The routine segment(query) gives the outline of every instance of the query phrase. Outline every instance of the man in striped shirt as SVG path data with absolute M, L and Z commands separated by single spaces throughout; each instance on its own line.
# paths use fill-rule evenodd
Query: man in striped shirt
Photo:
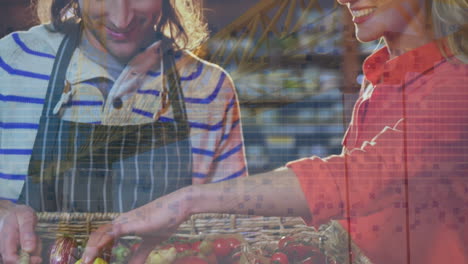
M 106 1 L 88 0 L 57 0 L 52 3 L 52 24 L 37 26 L 26 32 L 16 32 L 0 40 L 0 205 L 1 232 L 6 235 L 0 241 L 0 253 L 5 263 L 17 263 L 17 245 L 33 254 L 32 262 L 39 261 L 37 238 L 32 231 L 35 223 L 34 210 L 101 211 L 126 211 L 179 187 L 179 175 L 190 175 L 190 183 L 216 182 L 247 175 L 238 102 L 233 83 L 228 74 L 219 67 L 198 58 L 187 50 L 195 47 L 206 37 L 205 24 L 201 20 L 197 1 L 188 0 L 173 7 L 169 0 L 118 1 L 108 6 Z M 179 120 L 188 125 L 188 136 L 182 141 L 178 141 Z M 79 35 L 71 52 L 66 52 L 73 38 L 74 31 Z M 161 59 L 166 56 L 172 59 L 176 74 L 171 73 L 170 64 Z M 171 91 L 179 83 L 181 94 Z M 39 164 L 35 170 L 31 169 L 32 160 Z M 165 32 L 159 40 L 156 32 Z M 101 198 L 104 205 L 94 203 Z M 33 170 L 38 174 L 31 176 Z

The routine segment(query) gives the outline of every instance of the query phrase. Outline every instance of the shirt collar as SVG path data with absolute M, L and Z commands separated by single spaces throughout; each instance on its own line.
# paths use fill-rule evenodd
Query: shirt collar
M 67 72 L 67 81 L 71 83 L 72 85 L 78 83 L 86 81 L 97 78 L 105 78 L 113 82 L 117 81 L 108 71 L 105 67 L 95 62 L 87 56 L 84 50 L 82 44 L 75 49 L 75 50 L 70 61 Z M 157 77 L 160 75 L 156 72 L 160 72 L 159 65 L 157 62 L 151 70 L 152 74 L 149 76 Z M 176 54 L 176 62 L 178 62 L 182 54 L 178 52 Z
M 418 73 L 422 73 L 434 66 L 435 63 L 443 59 L 443 55 L 441 53 L 437 42 L 432 42 L 405 53 L 395 58 L 390 60 L 388 49 L 384 47 L 368 57 L 363 64 L 363 72 L 367 80 L 371 82 L 374 86 L 378 84 L 388 84 L 397 85 L 403 83 L 406 73 L 411 72 Z
M 75 49 L 74 55 L 73 54 L 69 64 L 66 77 L 68 82 L 73 85 L 79 83 L 91 80 L 97 78 L 105 78 L 114 82 L 117 80 L 110 74 L 106 68 L 94 62 L 86 55 L 81 46 L 80 46 Z M 192 56 L 184 56 L 184 52 L 180 51 L 175 53 L 176 64 L 178 69 L 187 64 L 191 62 Z M 147 74 L 149 79 L 157 79 L 160 75 L 160 64 L 157 62 L 151 70 L 151 74 Z M 126 68 L 131 66 L 126 65 Z
M 108 72 L 105 68 L 89 59 L 81 49 L 79 46 L 75 51 L 71 59 L 67 73 L 67 79 L 72 85 L 78 83 L 90 80 L 96 78 L 105 78 L 111 80 L 115 82 L 115 79 Z

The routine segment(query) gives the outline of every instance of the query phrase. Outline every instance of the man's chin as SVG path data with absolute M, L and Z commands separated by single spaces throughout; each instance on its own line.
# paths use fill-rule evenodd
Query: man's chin
M 109 47 L 109 49 L 108 50 L 111 55 L 120 62 L 124 64 L 128 62 L 137 54 L 137 50 L 136 48 L 124 47 L 117 47 L 119 48 L 113 47 Z

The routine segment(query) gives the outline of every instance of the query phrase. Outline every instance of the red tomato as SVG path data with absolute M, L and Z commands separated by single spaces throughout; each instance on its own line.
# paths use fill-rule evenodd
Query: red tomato
M 209 264 L 207 261 L 202 258 L 195 256 L 186 256 L 175 260 L 172 264 Z
M 227 238 L 225 239 L 227 243 L 228 243 L 232 250 L 233 249 L 234 249 L 241 245 L 241 243 L 237 238 L 231 237 L 232 238 Z
M 319 254 L 320 252 L 318 249 L 312 246 L 308 246 L 308 245 L 288 243 L 281 251 L 285 253 L 291 261 L 300 261 L 312 256 Z
M 285 254 L 281 252 L 277 252 L 273 254 L 270 260 L 271 260 L 272 264 L 287 264 L 289 263 L 288 256 Z
M 329 260 L 331 261 L 327 261 L 327 257 L 326 256 L 322 254 L 318 254 L 318 255 L 313 256 L 306 259 L 301 262 L 301 264 L 331 264 L 335 263 L 336 264 L 336 262 Z
M 197 252 L 201 251 L 200 250 L 200 248 L 199 247 L 202 242 L 203 241 L 196 241 L 195 243 L 194 241 L 191 245 L 193 250 L 195 250 Z
M 162 246 L 159 248 L 164 249 L 171 249 L 169 248 L 173 247 L 175 246 L 173 244 L 167 244 Z
M 221 239 L 217 239 L 213 242 L 213 246 L 214 254 L 218 257 L 224 257 L 229 255 L 232 249 L 231 248 L 228 242 L 224 239 L 220 238 Z
M 184 251 L 192 249 L 192 246 L 190 244 L 186 243 L 175 243 L 174 246 L 175 247 L 177 252 L 179 253 Z
M 280 250 L 284 248 L 287 244 L 289 242 L 294 240 L 294 238 L 289 236 L 283 236 L 279 241 L 278 243 L 278 247 Z
M 133 244 L 130 249 L 132 253 L 135 253 L 138 249 L 140 247 L 141 243 L 137 242 L 138 243 Z
M 312 258 L 313 257 L 310 257 L 306 259 L 301 262 L 301 264 L 318 264 L 314 262 Z

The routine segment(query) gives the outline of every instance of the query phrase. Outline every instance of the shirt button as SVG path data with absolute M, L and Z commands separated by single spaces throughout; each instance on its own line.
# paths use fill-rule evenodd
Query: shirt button
M 117 109 L 121 109 L 123 105 L 123 102 L 121 98 L 117 98 L 113 100 L 113 104 L 112 102 L 114 108 Z

